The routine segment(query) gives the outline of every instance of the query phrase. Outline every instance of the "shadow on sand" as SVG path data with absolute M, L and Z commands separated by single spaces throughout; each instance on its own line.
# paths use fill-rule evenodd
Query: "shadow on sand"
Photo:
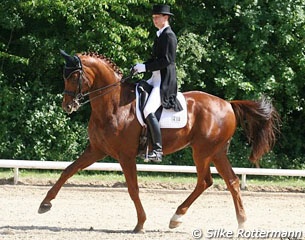
M 33 225 L 29 226 L 11 226 L 7 225 L 9 226 L 4 226 L 0 227 L 0 235 L 4 235 L 9 234 L 12 230 L 19 231 L 35 231 L 39 230 L 44 231 L 59 232 L 63 231 L 72 232 L 97 232 L 109 234 L 136 234 L 131 230 L 122 230 L 118 229 L 114 230 L 108 229 L 94 229 L 93 227 L 87 228 L 64 228 L 60 227 L 42 226 L 37 226 Z M 172 233 L 172 231 L 168 230 L 167 231 L 157 230 L 146 230 L 145 233 Z M 175 233 L 180 233 L 176 231 L 175 231 Z M 185 232 L 180 232 L 183 233 Z

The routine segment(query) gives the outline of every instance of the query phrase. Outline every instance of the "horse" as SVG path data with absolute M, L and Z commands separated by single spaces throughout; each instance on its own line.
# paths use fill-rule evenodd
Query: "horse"
M 66 63 L 64 70 L 64 80 L 65 88 L 63 97 L 62 108 L 69 114 L 77 110 L 82 105 L 81 101 L 86 95 L 91 106 L 91 113 L 88 128 L 89 144 L 80 157 L 65 169 L 57 181 L 47 193 L 40 205 L 38 212 L 44 213 L 50 210 L 52 206 L 51 202 L 56 196 L 65 182 L 77 172 L 106 157 L 110 156 L 118 161 L 125 177 L 129 195 L 134 203 L 137 215 L 137 224 L 132 232 L 138 233 L 145 232 L 144 227 L 146 215 L 139 196 L 136 159 L 142 127 L 136 117 L 136 106 L 135 83 L 128 82 L 117 65 L 110 59 L 97 53 L 79 53 L 73 56 L 61 51 Z M 169 223 L 169 228 L 176 228 L 182 223 L 182 219 L 191 205 L 213 182 L 209 166 L 213 164 L 224 181 L 233 198 L 238 226 L 242 228 L 246 220 L 246 216 L 240 192 L 240 181 L 234 172 L 227 156 L 230 141 L 236 130 L 238 123 L 242 126 L 251 145 L 250 160 L 255 163 L 266 153 L 271 150 L 276 140 L 276 134 L 278 127 L 279 116 L 272 103 L 265 98 L 258 100 L 241 100 L 227 101 L 207 93 L 199 91 L 191 91 L 183 93 L 187 103 L 187 123 L 185 127 L 177 129 L 161 129 L 164 155 L 167 155 L 187 147 L 191 147 L 193 159 L 197 173 L 197 182 L 195 188 L 182 204 L 178 206 Z

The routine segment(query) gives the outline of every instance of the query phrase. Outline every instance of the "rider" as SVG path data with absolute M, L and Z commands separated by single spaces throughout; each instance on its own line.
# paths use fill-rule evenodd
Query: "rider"
M 153 88 L 144 108 L 144 117 L 150 131 L 152 140 L 152 151 L 148 153 L 148 159 L 154 162 L 161 162 L 163 153 L 162 148 L 162 140 L 160 127 L 157 119 L 155 115 L 156 110 L 161 106 L 167 109 L 172 109 L 177 112 L 182 110 L 182 106 L 176 97 L 177 95 L 177 88 L 176 67 L 175 63 L 177 43 L 177 39 L 169 24 L 169 18 L 174 15 L 170 11 L 170 6 L 162 4 L 153 6 L 152 17 L 154 26 L 159 29 L 153 45 L 151 59 L 143 63 L 137 63 L 133 68 L 134 72 L 140 73 L 147 72 L 152 72 L 151 78 L 147 81 Z

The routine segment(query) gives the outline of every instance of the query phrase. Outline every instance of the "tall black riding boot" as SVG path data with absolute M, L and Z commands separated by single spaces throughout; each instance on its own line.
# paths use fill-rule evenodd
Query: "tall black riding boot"
M 162 148 L 162 141 L 161 132 L 160 128 L 159 123 L 154 113 L 151 113 L 147 116 L 146 121 L 146 122 L 150 131 L 151 136 L 152 140 L 152 151 L 148 153 L 147 157 L 148 159 L 149 160 L 158 163 L 162 161 L 162 153 L 163 155 Z

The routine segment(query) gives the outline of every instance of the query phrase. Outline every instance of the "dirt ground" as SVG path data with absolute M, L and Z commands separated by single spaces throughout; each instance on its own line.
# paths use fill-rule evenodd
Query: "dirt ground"
M 206 192 L 194 203 L 185 216 L 183 224 L 178 228 L 172 230 L 168 228 L 169 221 L 176 209 L 186 198 L 191 193 L 190 189 L 182 190 L 167 190 L 163 187 L 159 189 L 140 188 L 140 196 L 147 215 L 147 220 L 145 224 L 146 234 L 136 234 L 130 233 L 136 224 L 136 213 L 132 202 L 125 187 L 120 185 L 115 188 L 96 185 L 88 186 L 67 185 L 61 189 L 56 199 L 52 201 L 53 206 L 51 211 L 41 215 L 37 213 L 38 206 L 51 186 L 27 184 L 19 185 L 1 184 L 0 186 L 0 239 L 33 239 L 37 240 L 88 239 L 118 239 L 122 240 L 139 239 L 164 239 L 176 240 L 199 239 L 201 235 L 193 237 L 193 234 L 203 233 L 202 239 L 206 239 L 210 232 L 221 230 L 237 232 L 237 223 L 232 199 L 230 193 L 224 190 L 211 190 Z M 242 195 L 248 219 L 246 226 L 247 231 L 263 230 L 270 231 L 300 231 L 303 235 L 301 239 L 305 239 L 305 192 L 261 192 L 243 191 Z

